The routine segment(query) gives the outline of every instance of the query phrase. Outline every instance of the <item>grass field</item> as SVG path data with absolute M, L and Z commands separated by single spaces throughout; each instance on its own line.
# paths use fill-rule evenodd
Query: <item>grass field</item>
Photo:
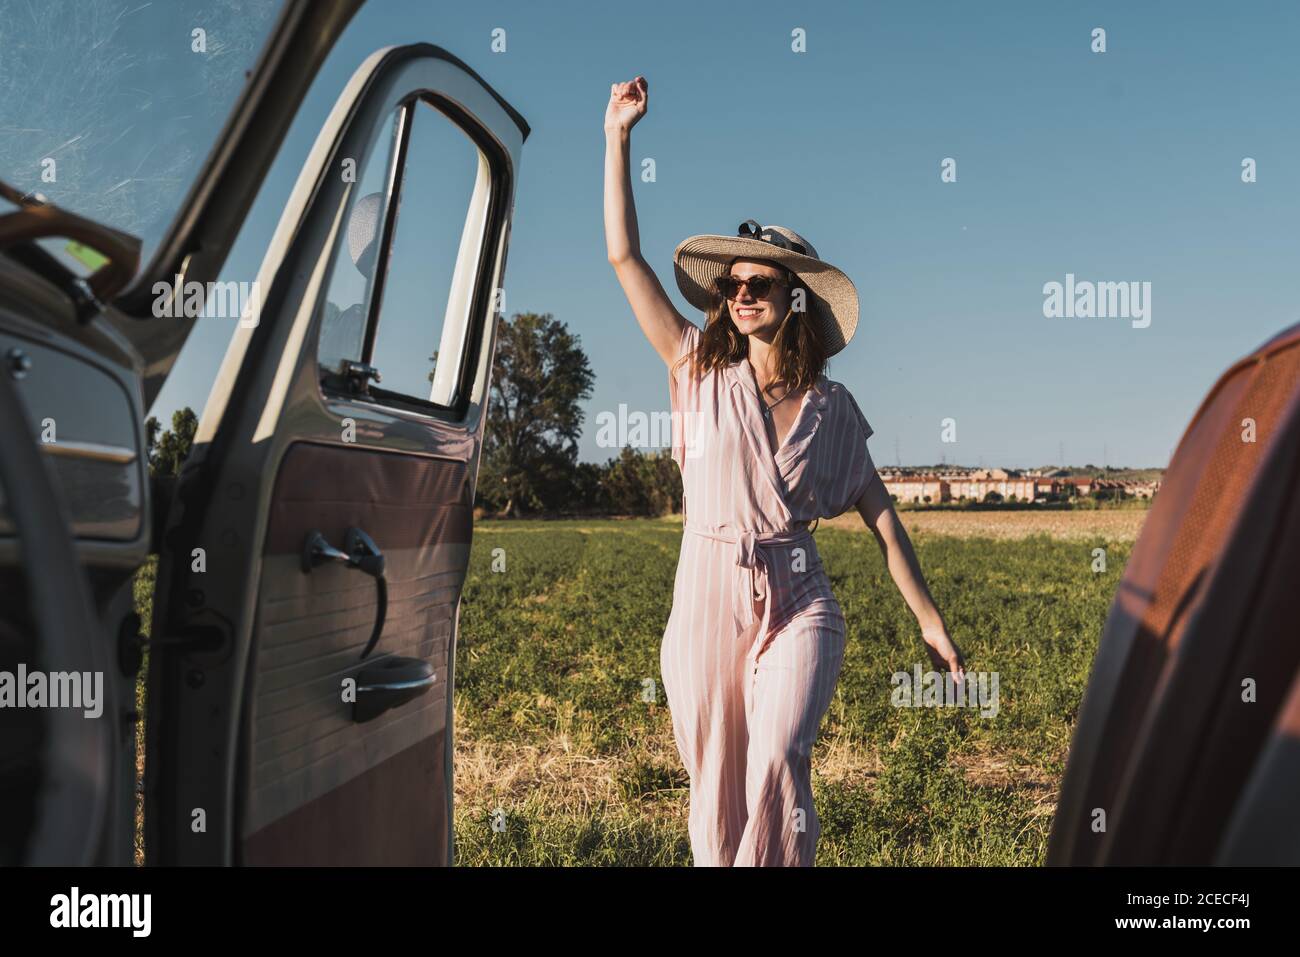
M 872 535 L 845 527 L 822 527 L 817 544 L 850 627 L 843 671 L 813 757 L 814 794 L 823 829 L 817 865 L 1041 865 L 1072 728 L 1100 632 L 1132 542 L 1098 534 L 1062 539 L 1031 531 L 1017 539 L 915 534 L 921 566 L 971 670 L 999 673 L 999 712 L 990 718 L 968 709 L 893 708 L 890 674 L 928 666 L 914 621 L 892 585 Z M 681 527 L 673 520 L 484 523 L 478 526 L 463 606 L 456 678 L 456 834 L 459 865 L 683 865 L 691 863 L 686 826 L 688 783 L 675 749 L 658 670 L 659 645 L 669 609 Z M 1106 547 L 1106 572 L 1093 572 L 1094 547 Z M 504 549 L 505 572 L 490 570 L 494 549 Z M 654 682 L 655 702 L 642 700 L 647 681 Z
M 929 666 L 914 622 L 889 578 L 874 540 L 855 517 L 824 524 L 816 533 L 819 550 L 849 624 L 848 643 L 841 677 L 813 756 L 814 795 L 822 826 L 817 865 L 1041 865 L 1073 723 L 1109 605 L 1144 513 L 1101 513 L 1076 519 L 1050 515 L 1005 518 L 1010 512 L 934 518 L 904 515 L 929 584 L 971 671 L 999 673 L 999 711 L 991 718 L 970 709 L 892 708 L 890 675 Z M 457 865 L 688 865 L 691 861 L 686 823 L 688 783 L 674 744 L 657 665 L 681 536 L 679 518 L 631 520 L 482 522 L 477 526 L 462 608 L 455 688 L 456 843 Z M 145 607 L 151 596 L 152 563 L 141 572 L 136 598 Z M 1106 548 L 1106 571 L 1094 572 L 1093 548 Z M 504 555 L 503 573 L 490 567 Z

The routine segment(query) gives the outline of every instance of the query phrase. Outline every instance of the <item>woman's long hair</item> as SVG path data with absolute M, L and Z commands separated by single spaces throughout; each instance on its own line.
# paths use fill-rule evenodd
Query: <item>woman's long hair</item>
M 780 266 L 784 270 L 788 293 L 794 300 L 797 290 L 803 290 L 804 311 L 794 311 L 792 303 L 773 340 L 776 357 L 776 378 L 783 383 L 788 391 L 801 392 L 813 386 L 825 370 L 828 359 L 828 352 L 819 330 L 808 309 L 813 299 L 812 291 L 791 271 Z M 746 358 L 748 354 L 748 338 L 739 331 L 732 320 L 726 299 L 715 289 L 712 295 L 699 345 L 692 355 L 682 358 L 691 360 L 693 375 L 698 376 Z

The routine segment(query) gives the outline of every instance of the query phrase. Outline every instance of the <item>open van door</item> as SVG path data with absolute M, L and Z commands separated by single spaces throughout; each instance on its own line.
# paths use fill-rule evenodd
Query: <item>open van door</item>
M 156 547 L 144 417 L 194 325 L 194 317 L 156 318 L 155 280 L 207 283 L 215 278 L 316 71 L 362 0 L 322 3 L 286 0 L 275 19 L 247 16 L 240 51 L 225 50 L 228 62 L 261 48 L 253 68 L 229 77 L 230 111 L 210 127 L 192 121 L 192 108 L 169 131 L 188 148 L 210 128 L 215 141 L 183 195 L 175 193 L 176 214 L 142 270 L 140 239 L 68 207 L 61 197 L 103 208 L 125 208 L 123 183 L 103 182 L 100 161 L 133 132 L 122 117 L 88 108 L 78 62 L 51 71 L 64 85 L 39 81 L 48 120 L 9 138 L 5 178 L 36 179 L 54 198 L 0 181 L 0 456 L 0 683 L 0 695 L 22 695 L 24 706 L 0 710 L 0 863 L 130 864 L 134 853 L 136 685 L 143 645 L 132 597 L 134 575 Z M 147 42 L 134 15 L 149 17 L 189 58 L 193 5 L 145 6 L 120 11 L 109 23 L 93 19 L 108 8 L 78 9 L 73 23 L 54 23 L 60 9 L 39 4 L 9 11 L 13 32 L 45 39 L 103 29 L 93 46 Z M 38 137 L 72 124 L 91 146 L 56 174 L 55 160 L 26 150 Z M 107 85 L 134 68 L 149 74 L 166 56 L 134 57 L 128 48 Z M 192 84 L 209 75 L 196 57 L 185 64 Z M 148 96 L 132 103 L 137 121 L 148 116 Z M 4 54 L 16 60 L 37 47 L 27 43 Z M 10 90 L 11 108 L 20 111 L 25 91 Z M 137 172 L 148 164 L 132 156 Z M 209 97 L 222 111 L 227 101 Z
M 146 820 L 149 861 L 161 864 L 450 864 L 452 859 L 452 684 L 459 604 L 470 548 L 473 503 L 518 163 L 528 128 L 522 118 L 461 62 L 434 46 L 420 44 L 377 51 L 359 67 L 326 123 L 290 198 L 259 275 L 261 310 L 236 332 L 200 421 L 193 450 L 179 479 L 160 553 L 149 694 Z

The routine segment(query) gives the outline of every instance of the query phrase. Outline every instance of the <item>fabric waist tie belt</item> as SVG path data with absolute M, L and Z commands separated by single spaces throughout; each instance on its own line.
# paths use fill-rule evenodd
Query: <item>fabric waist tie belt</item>
M 683 527 L 686 532 L 717 541 L 736 544 L 736 565 L 750 569 L 750 601 L 751 627 L 756 621 L 752 603 L 765 599 L 762 619 L 757 623 L 758 631 L 749 656 L 755 660 L 765 647 L 769 639 L 768 631 L 772 602 L 770 598 L 768 558 L 763 556 L 763 547 L 768 546 L 802 545 L 813 547 L 813 538 L 806 523 L 782 532 L 762 534 L 749 529 L 709 528 L 686 522 Z

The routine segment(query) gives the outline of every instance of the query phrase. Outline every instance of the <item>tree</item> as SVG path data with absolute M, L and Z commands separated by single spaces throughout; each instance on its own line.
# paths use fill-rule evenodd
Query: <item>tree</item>
M 667 449 L 648 454 L 624 445 L 618 458 L 610 459 L 605 468 L 602 483 L 606 501 L 611 509 L 620 514 L 660 516 L 679 509 L 682 491 L 680 470 Z
M 566 511 L 593 513 L 607 512 L 611 509 L 604 484 L 606 469 L 602 465 L 586 462 L 579 462 L 574 470 L 570 485 Z
M 150 475 L 156 477 L 174 477 L 179 475 L 182 467 L 191 450 L 198 423 L 196 413 L 188 406 L 174 412 L 172 418 L 172 428 L 158 435 L 162 425 L 153 415 L 146 420 L 146 434 Z
M 478 491 L 482 503 L 510 516 L 522 510 L 539 510 L 563 504 L 572 488 L 577 472 L 577 445 L 584 416 L 579 403 L 590 396 L 595 377 L 576 336 L 550 314 L 522 313 L 500 323 Z

